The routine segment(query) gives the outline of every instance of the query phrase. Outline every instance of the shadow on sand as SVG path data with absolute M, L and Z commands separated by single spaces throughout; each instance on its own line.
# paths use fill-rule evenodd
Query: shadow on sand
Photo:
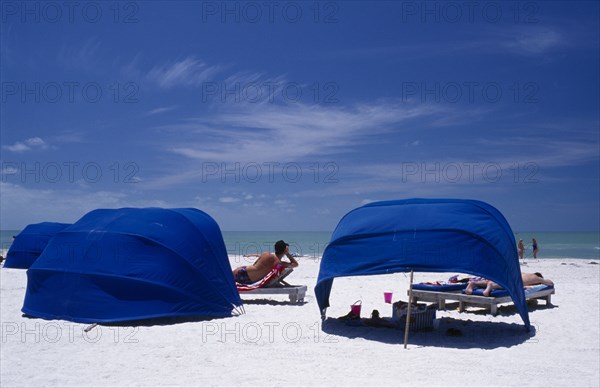
M 548 305 L 543 302 L 539 302 L 535 299 L 531 299 L 527 301 L 528 310 L 530 313 L 534 311 L 552 309 L 560 306 L 553 304 Z M 516 308 L 514 304 L 508 304 L 506 305 L 499 305 L 497 311 L 499 316 L 508 316 L 518 314 L 518 310 Z M 473 314 L 481 316 L 490 314 L 489 308 L 473 306 L 469 305 L 463 313 L 466 314 Z M 446 303 L 446 310 L 457 310 L 459 306 L 459 302 Z
M 161 326 L 165 326 L 183 323 L 198 322 L 205 322 L 227 318 L 231 318 L 228 316 L 182 316 L 178 317 L 165 317 L 142 320 L 101 323 L 97 324 L 101 326 L 125 326 L 140 327 Z M 244 300 L 244 305 L 262 305 L 285 306 L 303 306 L 308 302 L 299 302 L 293 303 L 289 301 L 278 301 L 267 299 L 254 299 L 252 300 Z M 243 308 L 238 308 L 232 312 L 233 316 L 245 314 L 245 309 Z M 96 324 L 89 324 L 88 328 Z
M 515 346 L 529 341 L 533 341 L 535 336 L 535 327 L 531 326 L 530 331 L 526 331 L 524 324 L 519 324 L 499 322 L 487 322 L 448 318 L 436 319 L 433 329 L 409 332 L 408 345 L 415 346 L 425 346 L 462 349 L 491 349 Z M 322 331 L 330 335 L 351 338 L 360 338 L 390 344 L 402 345 L 404 341 L 404 329 L 363 326 L 364 318 L 361 323 L 355 322 L 350 323 L 333 318 L 328 318 L 322 322 Z
M 245 306 L 246 305 L 263 305 L 286 306 L 303 306 L 308 303 L 306 301 L 300 302 L 296 302 L 294 303 L 289 301 L 276 301 L 276 300 L 261 298 L 263 299 L 255 299 L 243 300 Z
M 204 322 L 234 317 L 235 315 L 229 316 L 190 316 L 168 317 L 163 317 L 139 320 L 122 321 L 114 322 L 88 323 L 79 323 L 87 327 L 83 330 L 87 332 L 91 330 L 96 326 L 109 327 L 141 327 L 162 326 L 166 326 L 184 323 L 195 322 Z M 41 319 L 46 320 L 46 319 L 25 314 L 22 314 L 22 317 L 32 319 Z M 73 323 L 77 324 L 80 322 L 75 322 Z

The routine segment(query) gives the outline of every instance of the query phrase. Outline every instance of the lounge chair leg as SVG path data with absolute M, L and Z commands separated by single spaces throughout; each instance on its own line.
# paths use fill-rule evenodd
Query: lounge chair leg
M 491 314 L 494 316 L 498 315 L 497 314 L 497 304 L 491 304 L 490 306 Z
M 306 289 L 299 289 L 298 294 L 298 298 L 297 298 L 299 303 L 303 303 L 306 293 Z
M 296 295 L 292 294 L 290 294 L 289 297 L 291 303 L 297 303 L 297 299 Z

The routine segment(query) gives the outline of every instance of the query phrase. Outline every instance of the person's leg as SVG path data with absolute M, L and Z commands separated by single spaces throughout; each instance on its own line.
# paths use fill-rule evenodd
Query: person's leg
M 490 293 L 492 289 L 494 283 L 488 280 L 483 280 L 481 281 L 473 281 L 469 282 L 465 290 L 465 294 L 472 295 L 475 288 L 485 288 L 483 292 L 484 296 L 489 296 Z
M 466 288 L 465 289 L 465 294 L 471 295 L 473 293 L 474 287 L 474 282 L 469 282 Z
M 487 287 L 487 281 L 485 280 L 480 280 L 478 281 L 469 281 L 469 282 L 465 290 L 465 293 L 469 295 L 471 295 L 473 292 L 475 288 Z
M 488 296 L 489 296 L 492 290 L 494 283 L 492 281 L 488 281 L 485 290 L 483 291 L 483 295 L 487 297 Z

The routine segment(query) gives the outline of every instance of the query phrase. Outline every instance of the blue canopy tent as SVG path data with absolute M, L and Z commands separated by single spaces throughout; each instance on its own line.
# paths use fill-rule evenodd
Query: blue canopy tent
M 70 224 L 50 222 L 43 222 L 41 223 L 31 224 L 27 226 L 16 236 L 9 249 L 4 266 L 6 268 L 28 269 L 40 255 L 45 248 L 52 237 L 56 234 L 70 225 Z
M 236 288 L 220 228 L 210 216 L 196 209 L 124 208 L 95 210 L 87 214 L 74 224 L 55 235 L 42 254 L 27 272 L 28 280 L 23 310 L 28 315 L 49 319 L 61 319 L 86 323 L 119 322 L 164 317 L 191 316 L 205 317 L 230 316 L 235 308 L 243 305 Z
M 330 242 L 324 251 L 315 290 L 318 305 L 323 318 L 328 304 L 334 277 L 386 274 L 411 271 L 422 272 L 454 272 L 474 274 L 494 281 L 507 290 L 528 330 L 530 325 L 514 237 L 512 230 L 500 212 L 489 204 L 480 201 L 453 199 L 409 199 L 371 203 L 351 211 L 342 218 L 334 231 Z

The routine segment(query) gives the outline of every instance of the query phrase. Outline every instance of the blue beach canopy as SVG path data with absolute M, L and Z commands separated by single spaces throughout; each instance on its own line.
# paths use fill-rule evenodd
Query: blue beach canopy
M 198 209 L 124 208 L 95 210 L 87 214 L 74 224 L 55 235 L 42 254 L 27 272 L 28 280 L 23 310 L 28 315 L 49 319 L 59 319 L 87 323 L 119 322 L 164 317 L 189 316 L 207 317 L 230 316 L 234 308 L 243 305 L 236 288 L 220 228 L 210 216 Z
M 4 266 L 6 268 L 28 269 L 40 255 L 45 248 L 52 237 L 56 234 L 70 225 L 70 224 L 50 222 L 43 222 L 41 223 L 31 224 L 26 227 L 16 236 L 9 249 Z
M 524 294 L 514 235 L 506 220 L 498 210 L 486 203 L 474 200 L 446 199 L 409 199 L 371 203 L 351 211 L 342 218 L 334 231 L 330 242 L 324 252 L 315 289 L 318 306 L 324 318 L 329 299 L 334 277 L 387 274 L 398 272 L 454 272 L 474 274 L 494 281 L 507 290 L 528 329 L 530 325 Z

